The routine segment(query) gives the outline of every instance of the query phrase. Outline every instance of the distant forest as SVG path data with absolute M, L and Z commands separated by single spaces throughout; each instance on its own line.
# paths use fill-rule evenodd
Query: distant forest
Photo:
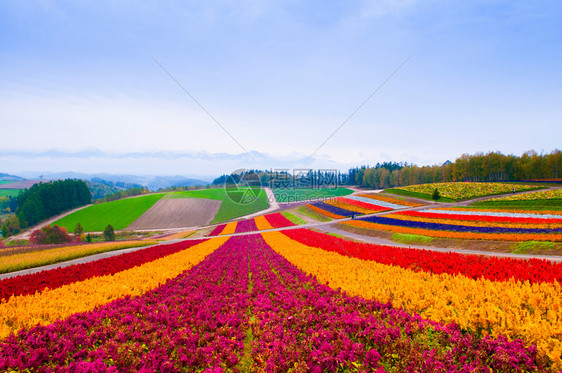
M 47 183 L 39 183 L 24 191 L 17 198 L 17 208 L 16 212 L 21 228 L 34 225 L 39 222 L 59 214 L 60 213 L 77 207 L 91 203 L 92 196 L 85 182 L 81 180 L 66 179 Z
M 376 188 L 386 188 L 409 185 L 440 182 L 461 181 L 487 182 L 494 181 L 523 181 L 557 179 L 562 178 L 562 152 L 557 149 L 548 154 L 538 154 L 532 150 L 525 153 L 521 156 L 509 155 L 504 155 L 498 152 L 480 153 L 472 155 L 464 154 L 453 162 L 448 161 L 440 165 L 426 166 L 421 167 L 402 163 L 387 163 L 377 164 L 373 167 L 365 166 L 350 169 L 347 174 L 341 175 L 341 183 L 351 185 L 356 184 L 367 187 Z

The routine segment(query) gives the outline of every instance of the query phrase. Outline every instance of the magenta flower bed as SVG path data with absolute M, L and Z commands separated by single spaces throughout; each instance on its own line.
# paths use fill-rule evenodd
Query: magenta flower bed
M 49 326 L 38 326 L 11 336 L 0 343 L 0 371 L 13 369 L 50 372 L 84 372 L 111 371 L 115 372 L 244 371 L 285 372 L 289 370 L 318 372 L 345 371 L 369 371 L 384 372 L 388 367 L 397 372 L 488 372 L 545 371 L 536 353 L 536 346 L 526 347 L 520 340 L 510 341 L 502 337 L 495 339 L 463 333 L 456 325 L 444 325 L 395 309 L 391 305 L 349 296 L 319 283 L 299 270 L 269 247 L 260 234 L 232 238 L 192 269 L 143 296 L 118 300 L 89 312 L 78 314 Z
M 208 235 L 211 236 L 215 236 L 219 235 L 226 226 L 226 224 L 222 224 L 217 226 L 213 229 L 213 231 Z
M 243 233 L 248 232 L 257 231 L 257 227 L 255 222 L 254 219 L 250 219 L 246 220 L 238 221 L 236 227 L 235 233 Z

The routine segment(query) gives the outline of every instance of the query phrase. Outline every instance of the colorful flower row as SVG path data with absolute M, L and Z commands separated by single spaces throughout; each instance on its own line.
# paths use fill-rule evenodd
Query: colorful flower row
M 384 264 L 397 266 L 417 272 L 422 271 L 438 274 L 445 273 L 453 275 L 459 274 L 474 279 L 484 278 L 495 281 L 517 281 L 533 283 L 554 282 L 562 283 L 562 264 L 542 259 L 522 260 L 518 259 L 491 257 L 479 255 L 468 255 L 451 252 L 446 253 L 434 251 L 390 246 L 386 246 L 357 242 L 344 239 L 308 229 L 283 230 L 282 233 L 293 240 L 308 246 L 316 247 L 328 251 L 365 260 L 369 260 Z
M 562 369 L 562 286 L 559 282 L 531 284 L 527 282 L 512 281 L 500 282 L 484 279 L 475 280 L 462 275 L 436 274 L 423 271 L 416 272 L 410 269 L 364 260 L 302 244 L 291 239 L 281 232 L 269 232 L 262 234 L 268 244 L 300 269 L 314 276 L 322 283 L 327 283 L 334 289 L 340 288 L 348 294 L 384 302 L 391 301 L 394 307 L 399 307 L 409 312 L 419 313 L 423 317 L 434 321 L 457 324 L 464 330 L 476 335 L 484 335 L 489 334 L 495 337 L 505 336 L 512 340 L 521 339 L 527 345 L 536 345 L 542 356 L 548 357 L 554 369 Z M 504 367 L 496 371 L 519 371 L 520 367 Z M 489 351 L 486 356 L 499 356 Z M 500 355 L 508 357 L 510 353 Z
M 356 214 L 370 214 L 376 211 L 369 208 L 362 207 L 357 205 L 357 203 L 348 203 L 338 198 L 338 199 L 329 200 L 324 202 L 325 203 L 334 207 L 340 208 L 340 209 L 344 210 L 349 211 Z M 353 201 L 356 202 L 358 201 Z
M 438 223 L 428 222 L 424 222 L 416 220 L 407 220 L 395 219 L 390 217 L 376 216 L 372 216 L 368 217 L 362 217 L 358 219 L 372 223 L 384 225 L 389 225 L 430 230 L 442 230 L 459 232 L 488 233 L 500 234 L 505 233 L 530 234 L 562 234 L 562 228 L 558 228 L 550 229 L 546 228 L 542 229 L 528 228 L 512 228 L 489 226 L 480 226 L 458 225 Z
M 90 278 L 109 275 L 144 264 L 186 249 L 192 246 L 203 242 L 203 240 L 191 240 L 172 244 L 158 245 L 113 257 L 100 259 L 95 261 L 44 271 L 4 279 L 0 281 L 0 301 L 6 301 L 12 296 L 26 295 L 41 291 L 47 288 L 54 289 L 69 284 L 85 280 Z
M 491 195 L 532 190 L 541 188 L 540 186 L 516 184 L 498 183 L 457 182 L 450 182 L 446 183 L 438 183 L 414 185 L 395 188 L 416 193 L 424 194 L 430 197 L 436 188 L 438 190 L 441 196 L 457 200 L 464 199 L 471 199 Z
M 549 190 L 533 192 L 502 197 L 498 198 L 494 198 L 486 201 L 519 201 L 538 200 L 542 200 L 557 199 L 562 200 L 562 189 L 556 189 L 554 190 Z
M 226 225 L 227 224 L 219 224 L 221 225 L 217 225 L 208 235 L 209 236 L 216 236 L 218 235 L 225 229 Z
M 468 208 L 458 207 L 449 207 L 445 208 L 434 208 L 425 211 L 447 214 L 451 214 L 485 216 L 510 217 L 524 217 L 531 218 L 554 219 L 562 219 L 562 211 L 531 210 L 497 209 Z
M 312 264 L 317 261 L 281 233 L 272 232 L 261 235 L 233 237 L 190 271 L 139 297 L 127 297 L 48 326 L 38 326 L 11 336 L 0 344 L 0 370 L 39 371 L 164 371 L 173 372 L 186 370 L 215 372 L 224 371 L 357 371 L 450 372 L 529 371 L 544 372 L 546 361 L 533 345 L 527 347 L 519 340 L 509 341 L 504 335 L 496 338 L 465 333 L 454 324 L 447 325 L 427 320 L 378 301 L 351 297 L 342 292 L 321 284 L 289 263 Z M 317 264 L 323 269 L 326 264 L 325 254 L 338 255 L 320 250 Z M 338 267 L 334 274 L 340 275 L 346 268 Z
M 391 207 L 393 208 L 414 207 L 422 206 L 424 204 L 416 203 L 412 202 L 401 199 L 378 194 L 379 193 L 364 193 L 356 196 L 349 196 L 349 198 L 355 197 L 358 198 L 366 198 L 371 199 L 377 201 L 376 203 L 384 206 L 383 202 L 390 204 L 388 207 L 395 206 L 399 207 Z
M 392 210 L 393 208 L 394 207 L 383 206 L 382 204 L 380 205 L 375 204 L 372 202 L 366 202 L 362 200 L 359 200 L 355 198 L 340 197 L 338 200 L 347 204 L 348 204 L 363 208 L 367 210 L 371 213 L 382 211 Z M 391 205 L 389 204 L 387 203 L 387 205 Z M 394 205 L 398 207 L 400 206 Z M 369 200 L 372 201 L 374 200 Z
M 240 255 L 239 251 L 245 248 L 230 240 L 220 251 L 210 255 L 209 259 L 194 269 L 139 297 L 124 297 L 92 311 L 75 315 L 48 326 L 38 326 L 11 336 L 2 342 L 0 348 L 0 370 L 76 372 L 97 372 L 102 371 L 119 372 L 177 372 L 189 368 L 199 372 L 208 367 L 211 372 L 234 368 L 243 352 L 245 332 L 249 327 L 246 311 L 249 305 L 247 259 L 248 254 Z M 206 242 L 224 242 L 224 239 L 214 239 Z
M 140 241 L 135 241 L 107 242 L 72 246 L 57 247 L 50 249 L 6 256 L 3 256 L 0 265 L 0 273 L 5 273 L 57 263 L 96 254 L 123 249 L 157 244 L 157 241 Z
M 308 205 L 306 205 L 310 207 L 312 206 L 314 210 L 330 217 L 338 219 L 344 217 L 350 217 L 357 214 L 358 212 L 338 207 L 324 202 L 316 202 Z M 327 211 L 330 215 L 326 214 Z
M 248 219 L 244 220 L 238 221 L 236 226 L 235 233 L 243 233 L 255 231 L 257 230 L 256 224 L 253 219 Z
M 532 224 L 547 224 L 562 223 L 562 216 L 558 218 L 529 217 L 513 216 L 499 216 L 479 214 L 477 212 L 474 214 L 470 214 L 471 210 L 461 214 L 457 213 L 445 212 L 438 210 L 427 210 L 423 211 L 404 211 L 391 214 L 388 216 L 394 216 L 397 214 L 414 217 L 438 219 L 487 222 L 494 223 L 509 223 Z
M 405 213 L 393 213 L 386 216 L 390 218 L 407 221 L 413 221 L 427 223 L 431 223 L 453 225 L 464 227 L 510 228 L 527 229 L 548 229 L 550 230 L 562 228 L 562 223 L 545 223 L 531 222 L 527 223 L 503 221 L 489 221 L 485 218 L 481 219 L 467 220 L 449 219 L 446 214 L 445 217 L 434 218 Z
M 377 209 L 386 210 L 388 210 L 404 208 L 405 206 L 400 205 L 380 200 L 378 200 L 371 198 L 353 195 L 345 197 L 349 200 L 352 200 L 364 203 L 371 205 L 377 206 Z
M 558 234 L 551 234 L 537 233 L 533 234 L 529 233 L 522 234 L 518 233 L 481 233 L 440 230 L 435 230 L 419 228 L 413 228 L 404 226 L 383 224 L 374 223 L 362 220 L 353 220 L 340 223 L 363 229 L 374 230 L 380 230 L 398 233 L 413 234 L 439 238 L 452 239 L 477 240 L 521 241 L 562 241 L 562 235 Z
M 140 295 L 159 286 L 167 280 L 177 276 L 201 261 L 208 255 L 225 242 L 228 238 L 213 238 L 189 248 L 135 267 L 112 274 L 89 278 L 85 280 L 64 285 L 54 289 L 46 288 L 40 292 L 28 295 L 15 296 L 4 302 L 0 303 L 0 339 L 22 328 L 28 328 L 38 323 L 44 325 L 50 324 L 59 319 L 63 319 L 75 313 L 88 311 L 98 306 L 126 296 L 135 296 Z

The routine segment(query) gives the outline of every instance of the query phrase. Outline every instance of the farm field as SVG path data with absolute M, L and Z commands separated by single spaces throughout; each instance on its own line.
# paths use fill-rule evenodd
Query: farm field
M 338 187 L 340 188 L 277 188 L 273 190 L 276 198 L 279 203 L 298 202 L 334 197 L 345 196 L 353 193 L 353 190 L 346 188 Z
M 472 182 L 449 182 L 447 183 L 441 183 L 423 184 L 386 189 L 385 192 L 395 194 L 430 200 L 435 189 L 438 189 L 441 196 L 440 202 L 450 202 L 506 193 L 526 191 L 543 188 L 542 186 L 513 183 L 494 183 Z
M 0 197 L 16 197 L 19 195 L 20 191 L 20 189 L 0 189 Z
M 103 231 L 108 224 L 111 224 L 115 230 L 120 230 L 125 228 L 136 220 L 166 194 L 160 193 L 129 198 L 108 202 L 92 205 L 66 216 L 54 222 L 53 225 L 57 225 L 66 228 L 69 232 L 73 231 L 77 223 L 80 223 L 84 228 L 86 232 L 96 232 Z
M 541 261 L 504 260 L 362 244 L 303 229 L 226 238 L 183 241 L 78 266 L 38 273 L 42 280 L 24 276 L 0 281 L 2 299 L 0 303 L 0 370 L 39 370 L 43 368 L 96 371 L 114 369 L 121 371 L 175 371 L 187 366 L 196 371 L 287 371 L 296 367 L 304 371 L 370 371 L 403 372 L 414 366 L 419 371 L 461 371 L 461 366 L 476 371 L 526 371 L 549 372 L 560 368 L 560 326 L 556 321 L 562 317 L 561 294 L 562 265 Z
M 236 190 L 229 190 L 228 192 L 231 197 L 227 196 L 225 190 L 222 188 L 223 197 L 221 205 L 212 223 L 218 223 L 254 213 L 268 208 L 269 204 L 265 190 L 261 189 L 258 192 L 254 187 L 254 191 L 249 193 L 256 193 L 257 198 L 249 203 L 240 204 L 235 202 L 244 198 L 244 194 L 248 192 L 247 188 L 241 188 Z
M 484 201 L 479 201 L 471 204 L 471 207 L 481 208 L 502 209 L 518 209 L 541 210 L 549 210 L 562 211 L 562 189 L 555 189 L 553 190 L 547 190 L 514 195 L 495 198 Z

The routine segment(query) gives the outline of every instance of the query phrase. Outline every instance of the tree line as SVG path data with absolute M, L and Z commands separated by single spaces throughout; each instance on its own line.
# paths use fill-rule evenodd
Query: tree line
M 472 155 L 464 154 L 453 162 L 447 161 L 440 165 L 426 166 L 421 167 L 402 163 L 388 163 L 378 164 L 373 167 L 365 166 L 350 169 L 347 174 L 343 174 L 340 178 L 343 184 L 351 185 L 356 184 L 372 188 L 386 188 L 418 184 L 444 182 L 467 181 L 480 182 L 513 181 L 549 180 L 562 178 L 562 152 L 557 149 L 547 154 L 539 154 L 533 150 L 525 152 L 522 156 L 510 155 L 505 155 L 499 152 L 479 153 Z
M 91 203 L 91 194 L 85 182 L 81 180 L 67 179 L 44 183 L 34 184 L 31 188 L 21 191 L 17 198 L 17 207 L 14 215 L 6 220 L 2 227 L 2 232 L 4 237 L 19 233 L 19 230 L 36 224 L 44 220 L 57 215 L 65 211 L 84 205 Z

